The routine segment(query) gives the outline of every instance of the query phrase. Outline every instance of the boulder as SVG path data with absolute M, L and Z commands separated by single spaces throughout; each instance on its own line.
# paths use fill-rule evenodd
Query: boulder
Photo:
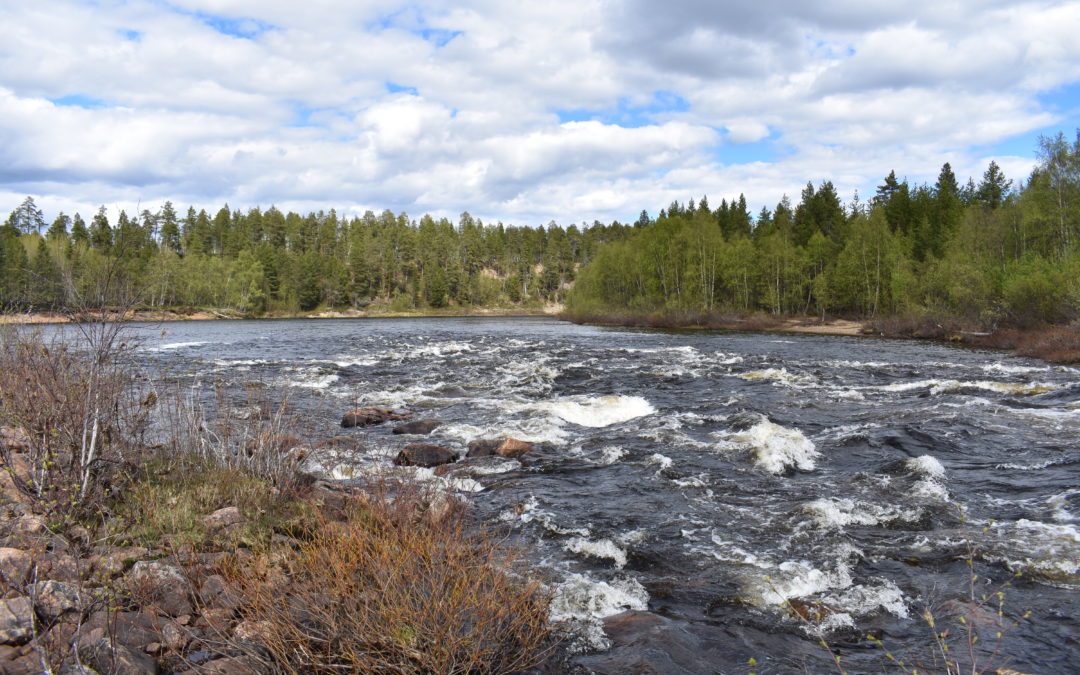
M 193 589 L 188 579 L 178 566 L 160 561 L 140 561 L 133 566 L 127 577 L 128 587 L 134 599 L 144 607 L 154 606 L 167 615 L 175 617 L 192 613 L 193 609 L 191 598 Z
M 244 519 L 239 509 L 234 506 L 229 506 L 218 510 L 203 518 L 203 524 L 209 531 L 222 530 L 242 523 Z
M 237 610 L 243 603 L 242 599 L 221 574 L 212 574 L 206 578 L 200 589 L 200 597 L 204 605 L 209 608 L 218 609 Z
M 34 584 L 33 589 L 34 607 L 41 616 L 50 621 L 54 620 L 68 612 L 81 611 L 83 604 L 83 600 L 79 587 L 52 579 Z
M 443 423 L 438 420 L 414 420 L 395 427 L 392 431 L 393 434 L 428 435 Z
M 162 644 L 168 649 L 178 653 L 182 652 L 190 642 L 191 638 L 187 631 L 175 622 L 167 621 L 161 626 L 161 632 Z
M 22 452 L 28 450 L 30 443 L 30 437 L 24 429 L 16 427 L 1 426 L 0 429 L 0 443 L 7 449 L 17 452 Z
M 34 611 L 32 602 L 28 597 L 23 596 L 0 601 L 0 644 L 12 645 L 21 644 L 29 640 L 32 635 L 34 620 Z
M 503 441 L 500 446 L 496 451 L 496 454 L 502 457 L 516 459 L 533 450 L 533 446 L 526 442 L 513 438 L 507 437 Z
M 72 583 L 78 583 L 81 577 L 79 561 L 71 555 L 55 551 L 50 551 L 36 557 L 37 574 L 38 578 L 51 579 Z
M 394 459 L 394 464 L 401 466 L 409 466 L 432 467 L 450 463 L 458 460 L 458 454 L 447 448 L 433 444 L 419 443 L 414 443 L 406 446 Z
M 533 450 L 533 446 L 526 442 L 510 437 L 500 439 L 483 439 L 471 441 L 468 445 L 467 457 L 481 457 L 495 455 L 516 459 Z
M 140 612 L 118 612 L 98 611 L 93 613 L 80 629 L 78 643 L 79 649 L 92 646 L 103 637 L 110 637 L 118 643 L 137 651 L 143 651 L 153 643 L 160 643 L 164 641 L 163 633 L 165 626 L 173 622 L 167 619 Z
M 412 414 L 393 411 L 389 409 L 378 407 L 365 407 L 345 412 L 342 419 L 341 426 L 346 428 L 353 427 L 363 427 L 381 424 L 387 421 L 398 421 L 408 419 Z
M 94 642 L 83 646 L 79 650 L 79 657 L 100 673 L 111 673 L 117 675 L 139 675 L 154 674 L 159 671 L 153 658 L 117 642 L 109 637 L 103 636 Z
M 495 455 L 501 444 L 501 440 L 497 439 L 481 439 L 468 442 L 466 458 L 470 458 Z
M 30 554 L 20 549 L 12 548 L 0 548 L 0 583 L 10 587 L 18 587 L 27 580 L 32 564 L 32 560 Z

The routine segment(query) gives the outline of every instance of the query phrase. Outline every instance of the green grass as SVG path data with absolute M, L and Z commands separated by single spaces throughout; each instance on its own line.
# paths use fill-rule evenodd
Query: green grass
M 160 459 L 148 465 L 142 475 L 113 506 L 117 517 L 110 521 L 111 534 L 122 543 L 150 548 L 178 549 L 185 548 L 202 551 L 239 547 L 265 551 L 275 533 L 293 535 L 307 531 L 312 508 L 300 500 L 286 497 L 276 492 L 267 481 L 241 471 L 217 467 L 207 462 L 188 460 L 168 466 Z M 244 517 L 243 523 L 227 532 L 209 530 L 203 523 L 204 518 L 220 508 L 236 506 Z

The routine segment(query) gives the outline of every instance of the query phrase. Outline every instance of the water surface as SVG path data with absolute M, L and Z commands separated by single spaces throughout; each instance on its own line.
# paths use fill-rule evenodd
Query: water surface
M 539 444 L 539 451 L 525 462 L 491 462 L 486 471 L 441 484 L 470 500 L 484 519 L 507 526 L 527 540 L 556 589 L 552 616 L 576 620 L 582 664 L 615 673 L 645 659 L 669 672 L 744 672 L 751 656 L 761 672 L 822 672 L 833 668 L 817 637 L 827 637 L 851 672 L 880 670 L 881 652 L 860 638 L 871 632 L 910 660 L 930 661 L 929 630 L 920 615 L 930 606 L 943 623 L 965 606 L 973 557 L 977 594 L 992 592 L 1019 572 L 1005 592 L 1004 623 L 1030 610 L 1031 617 L 1006 633 L 997 661 L 1031 672 L 1071 672 L 1077 655 L 1080 476 L 1080 371 L 1038 361 L 935 344 L 826 336 L 662 331 L 582 327 L 541 317 L 187 322 L 139 326 L 140 358 L 148 369 L 164 367 L 201 386 L 221 383 L 239 399 L 246 380 L 269 383 L 303 413 L 301 434 L 314 441 L 340 434 L 340 411 L 359 405 L 386 405 L 446 422 L 430 439 L 459 450 L 472 439 L 509 435 Z M 630 609 L 653 612 L 658 628 L 629 647 L 612 647 L 599 619 Z M 357 467 L 336 467 L 339 475 L 362 473 L 408 441 L 383 428 L 345 431 L 363 437 L 370 450 Z M 992 641 L 994 612 L 983 639 Z

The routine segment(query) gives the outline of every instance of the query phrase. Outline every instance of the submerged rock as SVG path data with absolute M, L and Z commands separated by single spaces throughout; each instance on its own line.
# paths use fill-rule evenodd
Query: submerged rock
M 401 466 L 433 467 L 454 462 L 459 458 L 457 453 L 445 447 L 432 444 L 420 443 L 414 443 L 406 446 L 394 459 L 394 464 Z
M 393 429 L 391 433 L 398 434 L 428 435 L 443 423 L 438 420 L 415 420 L 398 426 Z
M 408 419 L 412 414 L 397 412 L 389 409 L 377 407 L 365 407 L 345 412 L 342 419 L 341 426 L 345 428 L 371 426 L 381 424 L 387 421 L 395 421 Z

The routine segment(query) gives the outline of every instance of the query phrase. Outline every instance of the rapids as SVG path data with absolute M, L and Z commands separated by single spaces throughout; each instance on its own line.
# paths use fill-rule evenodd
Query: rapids
M 540 317 L 184 322 L 138 327 L 141 366 L 169 371 L 205 388 L 219 382 L 240 402 L 245 381 L 259 380 L 285 393 L 302 414 L 301 435 L 314 441 L 337 435 L 341 410 L 361 405 L 386 405 L 444 421 L 429 440 L 459 449 L 472 439 L 508 435 L 540 444 L 540 451 L 521 462 L 503 459 L 456 481 L 420 473 L 473 503 L 479 516 L 524 538 L 553 587 L 552 618 L 573 624 L 578 663 L 601 672 L 624 672 L 646 662 L 661 672 L 745 672 L 752 657 L 758 672 L 818 672 L 835 670 L 821 637 L 839 653 L 848 672 L 880 672 L 883 653 L 863 638 L 870 633 L 910 661 L 929 664 L 933 656 L 923 612 L 928 606 L 957 637 L 971 578 L 967 561 L 973 559 L 976 594 L 992 593 L 1005 583 L 1002 623 L 1032 612 L 996 644 L 996 625 L 981 636 L 988 650 L 1001 647 L 995 661 L 1025 672 L 1068 672 L 1077 668 L 1080 576 L 1080 369 L 937 344 L 823 336 L 664 331 L 583 327 Z M 371 452 L 347 466 L 323 467 L 339 476 L 354 476 L 386 465 L 395 448 L 416 437 L 392 437 L 388 426 L 347 432 L 362 436 Z M 603 620 L 627 609 L 650 612 L 636 618 L 648 631 Z

